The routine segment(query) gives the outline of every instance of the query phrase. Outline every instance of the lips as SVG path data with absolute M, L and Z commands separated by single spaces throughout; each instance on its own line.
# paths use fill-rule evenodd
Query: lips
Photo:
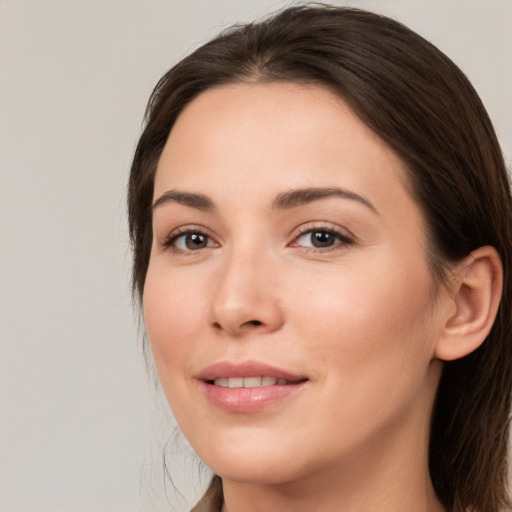
M 256 377 L 240 377 L 218 378 L 213 380 L 213 384 L 217 386 L 233 388 L 252 388 L 269 386 L 280 385 L 285 385 L 292 384 L 292 381 L 282 378 L 278 378 L 270 376 L 260 376 Z
M 224 362 L 219 362 L 205 368 L 197 377 L 200 382 L 200 387 L 210 402 L 224 411 L 233 412 L 254 412 L 275 402 L 291 396 L 301 389 L 308 380 L 306 376 L 292 373 L 283 369 L 253 361 L 247 361 L 242 363 Z

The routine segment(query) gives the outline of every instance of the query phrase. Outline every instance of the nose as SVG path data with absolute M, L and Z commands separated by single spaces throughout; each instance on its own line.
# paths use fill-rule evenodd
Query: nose
M 252 333 L 271 333 L 280 329 L 284 321 L 283 311 L 277 295 L 278 286 L 275 266 L 262 254 L 255 253 L 251 254 L 234 254 L 224 262 L 217 282 L 217 286 L 212 298 L 210 312 L 210 323 L 216 331 L 235 337 L 239 337 Z

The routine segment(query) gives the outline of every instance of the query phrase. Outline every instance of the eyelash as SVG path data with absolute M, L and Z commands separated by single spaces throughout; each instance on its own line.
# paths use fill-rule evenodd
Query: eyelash
M 353 238 L 338 230 L 327 226 L 308 226 L 301 229 L 288 246 L 299 247 L 308 252 L 319 253 L 324 253 L 338 250 L 345 246 L 348 246 L 354 243 Z M 218 245 L 203 227 L 187 227 L 179 228 L 166 237 L 162 244 L 163 250 L 169 250 L 174 254 L 193 256 L 212 246 L 210 245 L 196 249 L 181 249 L 176 247 L 176 243 L 180 238 L 195 235 L 203 236 L 207 239 L 207 243 L 212 242 L 218 246 Z M 325 247 L 305 247 L 296 243 L 298 240 L 308 234 L 314 233 L 323 233 L 333 236 L 338 240 L 334 245 Z
M 200 235 L 205 237 L 209 241 L 213 240 L 211 236 L 207 234 L 205 228 L 199 227 L 187 227 L 179 228 L 170 234 L 166 237 L 162 244 L 162 249 L 171 251 L 174 254 L 192 256 L 200 252 L 205 248 L 201 248 L 194 250 L 186 250 L 176 247 L 176 243 L 178 240 L 180 238 L 192 235 Z M 208 249 L 208 246 L 204 247 Z
M 293 247 L 301 247 L 308 252 L 317 253 L 324 253 L 339 250 L 344 247 L 354 244 L 354 239 L 350 236 L 330 226 L 307 226 L 300 229 L 299 233 L 295 236 L 294 240 L 290 245 Z M 314 233 L 324 233 L 332 236 L 339 240 L 334 245 L 325 247 L 306 247 L 298 245 L 296 241 L 308 234 L 312 235 Z

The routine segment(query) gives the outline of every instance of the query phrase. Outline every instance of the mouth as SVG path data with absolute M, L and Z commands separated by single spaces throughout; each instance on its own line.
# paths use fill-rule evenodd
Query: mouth
M 296 394 L 309 380 L 306 376 L 295 374 L 283 369 L 252 361 L 247 361 L 242 363 L 218 362 L 206 368 L 196 377 L 200 382 L 200 387 L 210 402 L 215 406 L 227 412 L 254 412 Z
M 229 388 L 257 388 L 271 386 L 283 386 L 296 384 L 304 381 L 308 379 L 294 380 L 296 381 L 270 376 L 260 376 L 256 377 L 230 377 L 218 378 L 208 381 L 208 383 L 217 386 Z

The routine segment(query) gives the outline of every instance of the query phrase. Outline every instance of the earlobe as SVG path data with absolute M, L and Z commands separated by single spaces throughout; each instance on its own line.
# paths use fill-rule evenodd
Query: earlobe
M 435 356 L 442 360 L 454 360 L 465 356 L 475 350 L 483 343 L 490 331 L 495 319 L 501 298 L 503 275 L 501 260 L 495 248 L 490 246 L 483 246 L 474 251 L 461 262 L 457 266 L 451 285 L 450 308 L 443 325 L 441 333 L 435 347 Z

